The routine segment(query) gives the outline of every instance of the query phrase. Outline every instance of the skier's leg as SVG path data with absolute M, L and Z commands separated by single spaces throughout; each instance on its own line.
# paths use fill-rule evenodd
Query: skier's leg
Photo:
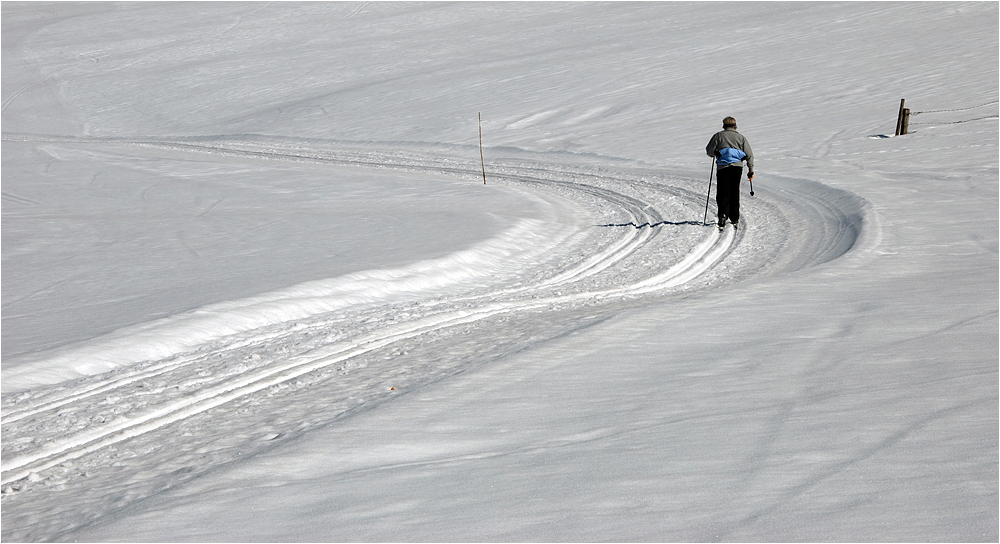
M 737 224 L 740 218 L 740 185 L 742 177 L 742 167 L 732 167 L 732 169 L 736 171 L 731 188 L 731 192 L 729 198 L 728 216 L 730 220 L 734 225 Z
M 724 226 L 728 205 L 728 190 L 723 181 L 724 172 L 727 168 L 720 168 L 717 172 L 717 177 L 716 198 L 718 213 L 717 212 L 719 227 Z
M 734 204 L 734 195 L 738 196 L 739 181 L 742 175 L 742 168 L 730 166 L 718 170 L 717 200 L 719 207 L 720 220 L 724 216 L 731 221 L 738 220 L 738 209 Z

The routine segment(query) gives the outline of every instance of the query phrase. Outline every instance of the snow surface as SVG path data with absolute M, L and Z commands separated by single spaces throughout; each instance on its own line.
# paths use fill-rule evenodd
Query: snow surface
M 177 541 L 487 540 L 998 541 L 998 207 L 998 6 L 994 3 L 3 3 L 2 536 L 4 540 Z M 702 149 L 725 115 L 734 115 L 756 154 L 755 197 L 743 189 L 743 229 L 702 226 L 710 161 Z M 912 108 L 911 135 L 892 137 L 900 97 Z M 478 145 L 480 111 L 487 183 L 484 187 Z

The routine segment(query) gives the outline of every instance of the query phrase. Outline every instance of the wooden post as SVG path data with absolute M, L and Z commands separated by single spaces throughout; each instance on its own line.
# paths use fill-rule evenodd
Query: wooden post
M 910 109 L 906 107 L 903 111 L 903 116 L 902 120 L 901 133 L 903 135 L 908 134 L 908 128 L 910 116 Z
M 486 181 L 485 166 L 483 154 L 482 143 L 481 115 L 481 111 L 479 114 L 479 134 L 481 157 L 482 171 L 483 175 L 484 185 L 486 185 Z
M 900 104 L 897 120 L 897 123 L 895 131 L 895 136 L 901 135 L 902 126 L 904 113 L 904 109 L 905 99 L 901 99 Z

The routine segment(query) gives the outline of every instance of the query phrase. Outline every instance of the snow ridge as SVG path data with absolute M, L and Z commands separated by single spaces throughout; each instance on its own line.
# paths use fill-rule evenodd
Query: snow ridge
M 436 260 L 422 262 L 398 269 L 365 271 L 335 278 L 304 283 L 260 296 L 210 305 L 190 312 L 119 330 L 83 347 L 5 371 L 3 389 L 6 394 L 104 372 L 143 361 L 166 359 L 222 338 L 349 307 L 377 303 L 390 298 L 407 299 L 422 296 L 481 278 L 495 276 L 537 258 L 565 238 L 568 229 L 543 229 L 539 220 L 523 219 L 520 223 L 499 236 L 476 247 Z

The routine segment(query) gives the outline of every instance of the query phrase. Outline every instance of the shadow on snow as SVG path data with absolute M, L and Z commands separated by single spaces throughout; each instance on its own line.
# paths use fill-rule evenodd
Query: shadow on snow
M 703 226 L 711 224 L 700 221 L 685 221 L 679 222 L 661 221 L 653 224 L 648 222 L 640 224 L 633 222 L 613 224 L 596 225 L 600 227 L 626 227 L 630 226 L 637 229 L 649 227 L 651 228 L 666 225 L 672 225 L 676 226 L 681 225 L 690 225 Z

